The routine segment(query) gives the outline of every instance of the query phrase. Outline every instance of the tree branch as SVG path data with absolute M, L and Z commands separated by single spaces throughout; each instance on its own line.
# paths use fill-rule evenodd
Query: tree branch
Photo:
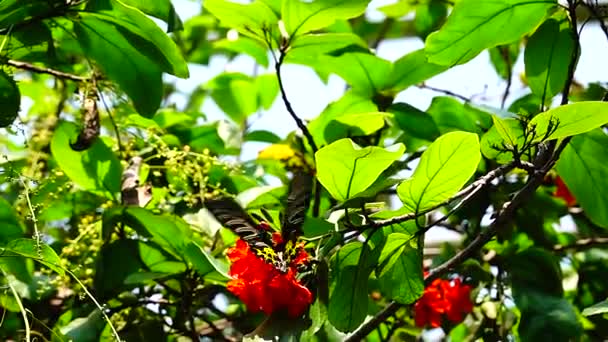
M 89 78 L 68 73 L 49 68 L 37 66 L 30 63 L 14 60 L 9 59 L 6 63 L 9 65 L 19 69 L 25 70 L 33 72 L 38 73 L 48 74 L 59 78 L 72 80 L 78 82 L 85 82 L 89 80 Z
M 571 21 L 571 34 L 573 35 L 575 43 L 574 48 L 571 59 L 569 64 L 568 69 L 567 79 L 564 87 L 562 93 L 561 105 L 564 105 L 568 103 L 569 96 L 570 90 L 574 77 L 575 70 L 576 68 L 577 58 L 580 52 L 580 39 L 577 26 L 576 8 L 578 4 L 578 1 L 568 0 L 568 10 Z
M 455 93 L 449 90 L 443 89 L 438 88 L 427 85 L 424 83 L 422 83 L 415 86 L 421 89 L 427 89 L 432 91 L 441 93 L 458 98 L 466 102 L 471 102 L 471 98 L 466 97 L 466 96 Z
M 290 102 L 287 97 L 286 91 L 283 84 L 281 73 L 281 67 L 283 63 L 285 56 L 284 51 L 281 51 L 279 58 L 275 65 L 276 74 L 278 81 L 282 99 L 288 112 L 295 122 L 298 127 L 302 132 L 306 139 L 312 150 L 313 154 L 318 150 L 313 138 L 311 134 L 302 120 L 298 116 L 295 112 Z

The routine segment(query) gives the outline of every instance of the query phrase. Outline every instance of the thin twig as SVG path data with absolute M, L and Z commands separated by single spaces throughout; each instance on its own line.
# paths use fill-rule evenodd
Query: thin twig
M 283 63 L 285 57 L 285 53 L 281 52 L 278 60 L 275 65 L 277 79 L 279 84 L 279 88 L 281 93 L 282 99 L 288 112 L 304 135 L 306 139 L 312 150 L 313 154 L 318 150 L 313 137 L 304 123 L 298 116 L 295 112 L 289 100 L 288 100 L 286 91 L 283 84 L 281 73 L 281 67 Z
M 424 83 L 423 83 L 416 85 L 417 88 L 430 90 L 432 91 L 441 93 L 458 98 L 466 102 L 470 102 L 473 100 L 472 99 L 463 95 L 458 94 L 449 90 L 438 88 L 431 86 L 428 85 Z
M 568 0 L 568 10 L 571 21 L 571 29 L 573 37 L 575 42 L 571 60 L 569 64 L 568 69 L 567 79 L 564 87 L 562 93 L 561 105 L 564 105 L 568 103 L 570 90 L 574 78 L 575 68 L 576 70 L 577 57 L 580 51 L 580 38 L 577 26 L 576 8 L 579 1 Z
M 49 68 L 37 66 L 30 63 L 14 60 L 9 59 L 6 63 L 11 66 L 21 69 L 37 73 L 49 74 L 59 78 L 72 80 L 78 82 L 85 82 L 89 80 L 89 78 L 72 74 Z
M 504 109 L 505 104 L 510 92 L 510 90 L 512 83 L 512 79 L 513 73 L 512 71 L 511 60 L 509 52 L 509 46 L 500 46 L 498 48 L 500 52 L 502 57 L 505 62 L 507 70 L 507 83 L 505 87 L 505 90 L 502 97 L 501 104 L 501 109 Z

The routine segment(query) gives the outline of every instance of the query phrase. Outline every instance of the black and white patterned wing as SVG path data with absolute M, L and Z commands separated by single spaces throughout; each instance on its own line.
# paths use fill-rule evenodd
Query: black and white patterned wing
M 290 185 L 286 208 L 282 224 L 282 234 L 285 241 L 294 239 L 298 236 L 302 234 L 302 228 L 310 202 L 312 194 L 313 178 L 310 174 L 302 172 L 296 172 L 294 175 Z
M 270 246 L 267 233 L 256 225 L 250 217 L 241 206 L 232 199 L 227 197 L 214 199 L 205 201 L 205 206 L 223 226 L 233 231 L 253 248 L 263 249 Z

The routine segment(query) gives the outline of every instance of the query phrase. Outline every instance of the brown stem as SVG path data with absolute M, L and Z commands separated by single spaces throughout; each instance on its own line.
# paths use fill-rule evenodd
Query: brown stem
M 89 78 L 68 73 L 49 68 L 37 66 L 30 63 L 19 61 L 9 59 L 6 63 L 11 66 L 21 69 L 37 73 L 49 74 L 59 78 L 72 80 L 78 82 L 85 82 L 89 80 Z

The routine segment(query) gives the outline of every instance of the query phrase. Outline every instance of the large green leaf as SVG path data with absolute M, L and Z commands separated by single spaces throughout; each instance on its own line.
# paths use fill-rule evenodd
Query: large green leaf
M 463 104 L 454 98 L 443 96 L 433 98 L 430 107 L 426 110 L 433 118 L 441 134 L 453 131 L 464 131 L 478 133 L 482 133 L 484 128 L 489 128 L 492 123 L 491 116 L 487 113 L 472 107 L 467 104 Z
M 338 136 L 330 128 L 330 123 L 338 119 L 344 115 L 350 115 L 377 111 L 377 106 L 367 97 L 348 91 L 338 100 L 328 105 L 321 114 L 311 121 L 308 126 L 310 132 L 318 145 L 325 145 L 330 141 L 325 137 Z M 341 132 L 344 133 L 345 129 Z
M 4 0 L 0 2 L 0 28 L 7 28 L 12 25 L 19 24 L 30 18 L 42 17 L 48 15 L 54 6 L 64 1 L 59 0 L 53 0 L 49 1 L 43 0 Z
M 572 35 L 570 21 L 564 13 L 563 15 L 546 20 L 529 39 L 525 49 L 524 58 L 527 82 L 532 92 L 541 98 L 543 103 L 550 100 L 557 94 L 563 90 L 568 75 L 568 71 L 571 58 L 575 45 L 574 37 Z
M 80 152 L 72 150 L 69 144 L 75 142 L 79 132 L 78 128 L 75 124 L 68 122 L 62 122 L 56 129 L 52 139 L 50 148 L 54 159 L 65 174 L 75 183 L 83 189 L 98 192 L 103 194 L 110 198 L 120 191 L 122 169 L 119 160 L 109 147 L 100 139 L 96 139 L 89 149 Z
M 391 86 L 392 78 L 392 63 L 373 54 L 358 52 L 350 52 L 334 57 L 326 56 L 318 60 L 322 68 L 336 74 L 346 81 L 352 87 L 352 91 L 370 97 Z
M 99 335 L 105 326 L 106 324 L 102 311 L 95 309 L 86 317 L 80 317 L 75 319 L 59 329 L 60 333 L 70 340 L 86 342 L 95 342 L 99 341 Z
M 589 101 L 587 102 L 581 102 L 560 106 L 542 113 L 534 117 L 529 124 L 530 129 L 534 128 L 536 133 L 536 137 L 533 141 L 541 141 L 545 136 L 550 126 L 557 124 L 557 128 L 548 136 L 548 139 L 558 139 L 587 132 L 608 123 L 608 103 L 597 101 Z
M 608 313 L 608 299 L 603 301 L 602 301 L 584 309 L 581 315 L 588 316 L 607 313 Z
M 414 28 L 418 36 L 424 39 L 432 32 L 438 29 L 445 19 L 448 12 L 448 4 L 441 0 L 431 0 L 427 1 L 420 1 L 416 7 L 416 15 L 414 21 Z
M 215 260 L 198 245 L 194 242 L 190 242 L 187 247 L 184 253 L 185 257 L 192 265 L 194 270 L 203 278 L 209 280 L 216 280 L 225 281 L 231 278 L 227 275 L 226 270 L 222 270 Z
M 246 75 L 239 73 L 223 73 L 208 82 L 206 88 L 210 90 L 211 96 L 216 103 L 232 120 L 238 124 L 242 124 L 246 118 L 257 110 L 258 106 L 258 98 L 257 93 L 258 89 L 253 79 Z
M 63 276 L 65 272 L 61 267 L 61 260 L 59 257 L 51 247 L 41 242 L 31 239 L 21 238 L 19 239 L 15 239 L 11 241 L 5 246 L 0 248 L 0 257 L 13 257 L 18 256 L 34 260 L 40 263 L 55 272 Z
M 218 18 L 223 25 L 237 30 L 243 34 L 252 37 L 265 43 L 268 36 L 267 32 L 272 29 L 277 30 L 278 17 L 274 11 L 266 4 L 262 1 L 257 0 L 248 4 L 242 4 L 224 0 L 205 0 L 203 3 L 204 8 Z
M 424 81 L 447 70 L 447 66 L 440 65 L 429 62 L 424 50 L 420 49 L 405 55 L 394 62 L 392 77 L 392 89 L 395 91 L 400 91 Z
M 21 98 L 19 90 L 13 78 L 6 74 L 4 71 L 0 70 L 0 104 L 2 104 L 2 108 L 0 110 L 0 127 L 6 127 L 12 124 L 17 117 L 20 107 Z
M 556 167 L 559 175 L 591 221 L 601 227 L 608 228 L 608 183 L 608 171 L 606 167 L 608 163 L 608 137 L 602 130 L 598 129 L 588 133 L 574 137 L 566 147 L 557 163 Z
M 191 240 L 192 232 L 187 224 L 180 218 L 176 216 L 160 215 L 155 214 L 143 208 L 133 207 L 129 207 L 124 209 L 120 220 L 138 231 L 138 233 L 152 238 L 150 239 L 162 247 L 167 251 L 179 256 L 183 256 L 186 249 Z
M 404 205 L 408 212 L 422 212 L 452 197 L 462 188 L 475 172 L 481 157 L 479 141 L 477 134 L 462 132 L 451 132 L 440 137 L 424 152 L 412 177 L 399 185 L 397 189 L 398 194 Z
M 312 31 L 324 28 L 332 24 L 337 20 L 353 18 L 363 14 L 370 0 L 317 0 L 313 1 L 289 0 L 282 1 L 282 17 L 287 33 L 290 37 L 303 34 Z
M 357 47 L 363 49 L 367 49 L 367 44 L 357 35 L 350 33 L 321 33 L 317 34 L 309 34 L 295 38 L 286 52 L 285 63 L 291 63 L 307 65 L 314 67 L 319 65 L 319 56 L 323 55 L 349 47 Z
M 268 67 L 268 63 L 267 46 L 266 46 L 258 40 L 253 39 L 246 37 L 240 37 L 236 39 L 225 39 L 219 40 L 213 43 L 213 47 L 217 49 L 222 49 L 233 52 L 237 53 L 246 54 L 254 58 L 257 63 L 264 67 Z
M 166 31 L 171 32 L 182 29 L 183 25 L 179 17 L 175 11 L 175 9 L 170 0 L 157 0 L 153 1 L 143 0 L 121 0 L 125 4 L 137 8 L 144 13 L 162 20 L 166 22 L 168 26 Z
M 18 219 L 15 211 L 9 202 L 4 199 L 5 198 L 0 197 L 0 246 L 5 244 L 14 239 L 21 237 L 25 232 L 24 228 Z
M 433 141 L 440 136 L 439 130 L 433 119 L 429 114 L 418 109 L 406 103 L 395 103 L 388 108 L 388 112 L 393 113 L 395 120 L 401 129 L 407 134 L 413 137 L 429 141 Z
M 362 323 L 367 315 L 368 307 L 368 279 L 378 259 L 373 257 L 368 244 L 363 244 L 359 242 L 354 242 L 346 245 L 339 250 L 334 256 L 332 260 L 332 283 L 334 283 L 333 291 L 330 295 L 328 306 L 328 318 L 334 327 L 341 331 L 352 331 Z
M 372 146 L 362 148 L 349 139 L 341 139 L 319 150 L 315 155 L 317 170 L 317 176 L 319 180 L 335 199 L 342 201 L 355 197 L 372 185 L 384 170 L 388 168 L 391 164 L 402 156 L 405 150 L 405 146 L 401 144 L 397 144 L 387 148 L 383 148 Z
M 385 239 L 387 241 L 382 250 L 379 261 L 379 266 L 376 272 L 382 289 L 387 297 L 402 304 L 408 304 L 412 303 L 422 296 L 424 289 L 421 253 L 418 249 L 417 240 L 413 235 L 401 233 L 392 233 Z
M 138 241 L 125 239 L 123 240 L 117 240 L 111 243 L 104 245 L 98 253 L 95 268 L 94 287 L 98 294 L 105 298 L 112 294 L 116 294 L 125 289 L 125 281 L 129 275 L 133 274 L 140 270 L 143 266 L 138 254 Z
M 87 9 L 95 13 L 80 13 L 83 15 L 89 15 L 94 14 L 96 18 L 108 24 L 115 25 L 124 37 L 129 40 L 134 47 L 144 55 L 159 66 L 162 71 L 169 73 L 181 78 L 188 78 L 189 74 L 188 67 L 179 49 L 171 38 L 165 33 L 150 19 L 137 9 L 132 7 L 126 6 L 118 0 L 98 0 L 93 2 L 88 3 Z M 163 7 L 162 1 L 154 1 L 159 7 Z
M 428 36 L 425 49 L 431 63 L 450 66 L 467 62 L 485 49 L 513 42 L 536 28 L 557 5 L 556 0 L 501 0 L 491 1 L 463 0 L 456 3 L 452 12 L 444 26 L 438 31 Z
M 141 115 L 149 117 L 153 115 L 160 106 L 162 95 L 162 73 L 160 67 L 139 51 L 132 43 L 114 23 L 105 21 L 93 13 L 81 13 L 79 20 L 74 22 L 74 32 L 82 48 L 87 56 L 96 61 L 101 69 L 109 79 L 114 80 L 133 102 L 136 109 Z

